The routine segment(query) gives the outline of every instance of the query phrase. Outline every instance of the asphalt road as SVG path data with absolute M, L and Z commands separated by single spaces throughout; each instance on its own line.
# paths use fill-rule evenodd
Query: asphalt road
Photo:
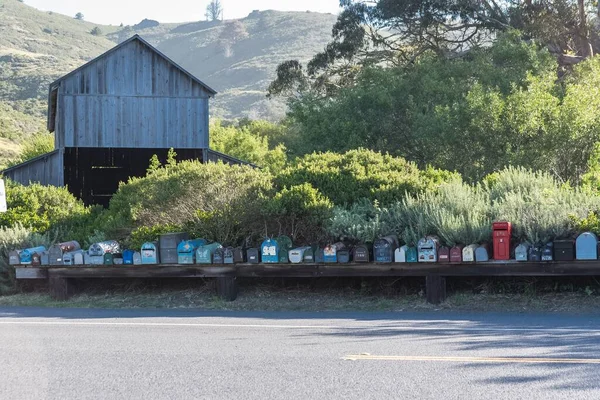
M 0 399 L 287 399 L 600 399 L 600 320 L 599 316 L 481 315 L 428 313 L 420 314 L 328 313 L 250 313 L 0 308 Z

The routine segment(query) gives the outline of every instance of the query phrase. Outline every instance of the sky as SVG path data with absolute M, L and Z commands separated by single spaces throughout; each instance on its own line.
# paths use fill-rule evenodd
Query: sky
M 145 18 L 157 20 L 164 23 L 171 22 L 182 22 L 203 20 L 208 0 L 68 0 L 25 0 L 26 4 L 45 11 L 52 11 L 67 15 L 74 15 L 79 12 L 83 13 L 86 20 L 100 24 L 111 25 L 133 25 Z M 254 10 L 267 10 L 271 9 L 285 11 L 311 11 L 338 14 L 340 0 L 220 0 L 223 6 L 225 19 L 241 18 L 245 17 Z

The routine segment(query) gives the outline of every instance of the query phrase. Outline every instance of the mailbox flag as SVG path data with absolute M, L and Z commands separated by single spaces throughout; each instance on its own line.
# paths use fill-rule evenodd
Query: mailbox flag
M 6 195 L 5 184 L 3 179 L 0 179 L 0 212 L 7 212 L 7 206 Z

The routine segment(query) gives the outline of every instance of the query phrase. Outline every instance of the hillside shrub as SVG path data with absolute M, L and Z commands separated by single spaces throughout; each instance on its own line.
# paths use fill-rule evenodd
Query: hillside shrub
M 337 240 L 352 241 L 367 243 L 371 243 L 379 237 L 386 235 L 393 232 L 388 210 L 379 206 L 377 201 L 372 202 L 367 199 L 361 199 L 348 207 L 336 206 L 332 212 L 332 217 L 327 227 L 327 232 Z
M 275 176 L 275 184 L 278 189 L 309 183 L 336 205 L 350 205 L 362 199 L 376 200 L 383 205 L 390 204 L 405 196 L 406 193 L 419 193 L 444 181 L 455 179 L 460 179 L 458 175 L 450 172 L 428 168 L 424 171 L 420 171 L 415 164 L 398 157 L 394 157 L 369 150 L 360 149 L 349 151 L 343 154 L 329 152 L 325 153 L 313 153 L 300 158 Z
M 428 235 L 437 235 L 445 245 L 491 242 L 492 221 L 504 220 L 512 222 L 514 240 L 532 243 L 543 243 L 556 239 L 572 237 L 582 230 L 589 230 L 600 233 L 599 215 L 600 211 L 600 197 L 583 189 L 561 184 L 549 175 L 518 168 L 508 168 L 485 178 L 483 184 L 471 185 L 456 181 L 443 183 L 436 188 L 408 196 L 386 207 L 381 207 L 375 202 L 364 200 L 348 208 L 336 207 L 328 231 L 333 237 L 350 238 L 368 242 L 387 234 L 397 234 L 402 242 L 414 245 L 418 239 Z
M 81 223 L 91 215 L 91 209 L 86 208 L 82 202 L 76 198 L 64 187 L 45 186 L 38 184 L 33 184 L 25 186 L 6 179 L 6 194 L 8 211 L 0 214 L 0 227 L 10 227 L 20 224 L 34 232 L 42 233 L 47 231 L 51 228 L 58 228 L 65 229 L 70 226 Z
M 153 227 L 168 225 L 174 225 L 187 229 L 197 236 L 230 244 L 241 241 L 256 234 L 264 227 L 260 217 L 264 195 L 271 189 L 271 179 L 268 173 L 246 166 L 232 166 L 221 163 L 213 163 L 203 164 L 197 161 L 185 161 L 178 163 L 172 163 L 149 172 L 148 176 L 141 178 L 132 178 L 121 186 L 111 201 L 105 221 L 105 230 L 109 235 L 119 228 L 121 237 L 129 235 L 133 229 L 140 227 Z
M 577 221 L 585 218 L 592 212 L 600 208 L 600 197 L 583 189 L 561 184 L 547 173 L 529 171 L 523 168 L 508 168 L 501 172 L 490 175 L 484 180 L 490 196 L 492 212 L 495 219 L 511 221 L 513 225 L 513 234 L 515 238 L 533 243 L 543 243 L 558 238 L 574 237 L 577 230 Z
M 214 150 L 254 164 L 271 171 L 276 171 L 280 170 L 286 165 L 287 158 L 284 145 L 278 145 L 271 148 L 269 135 L 275 135 L 277 130 L 271 123 L 258 121 L 246 122 L 242 125 L 236 126 L 227 126 L 217 120 L 210 127 L 210 147 Z
M 283 189 L 265 200 L 262 211 L 265 219 L 270 226 L 269 233 L 277 233 L 277 236 L 284 235 L 290 236 L 294 242 L 301 241 L 305 243 L 310 243 L 323 238 L 325 226 L 331 215 L 333 204 L 318 191 L 308 183 Z
M 8 163 L 8 167 L 14 166 L 34 158 L 48 153 L 54 151 L 54 136 L 46 132 L 38 132 L 23 142 L 20 154 L 18 158 Z
M 15 272 L 13 267 L 8 264 L 9 256 L 9 252 L 15 249 L 21 249 L 30 247 L 43 246 L 49 247 L 53 242 L 48 234 L 38 234 L 18 223 L 13 226 L 8 227 L 4 226 L 0 227 L 0 294 L 5 294 L 14 291 L 15 287 Z

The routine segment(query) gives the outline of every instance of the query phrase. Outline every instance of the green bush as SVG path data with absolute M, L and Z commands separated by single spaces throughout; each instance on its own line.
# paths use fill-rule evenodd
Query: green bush
M 598 214 L 600 210 L 600 197 L 588 191 L 561 184 L 547 174 L 533 172 L 522 169 L 508 168 L 485 178 L 483 184 L 471 185 L 456 181 L 444 183 L 435 189 L 430 189 L 422 193 L 407 196 L 401 200 L 386 207 L 381 207 L 367 200 L 358 203 L 347 209 L 336 207 L 328 232 L 337 237 L 368 241 L 387 234 L 397 234 L 403 243 L 414 244 L 419 238 L 429 235 L 437 235 L 445 245 L 491 242 L 491 226 L 493 221 L 503 220 L 510 221 L 513 227 L 513 236 L 516 241 L 527 241 L 531 243 L 544 243 L 551 240 L 574 236 L 583 229 L 600 233 Z
M 282 169 L 286 163 L 287 159 L 284 145 L 278 145 L 271 149 L 269 141 L 270 139 L 269 135 L 276 135 L 277 127 L 269 123 L 260 121 L 248 122 L 238 127 L 232 126 L 224 126 L 221 121 L 217 121 L 210 126 L 210 147 L 214 150 L 254 164 L 271 171 L 277 171 Z
M 25 140 L 22 146 L 20 156 L 16 159 L 8 163 L 8 167 L 14 166 L 34 158 L 51 152 L 55 149 L 54 144 L 54 137 L 52 134 L 41 131 L 31 137 Z
M 509 168 L 501 172 L 494 174 L 486 178 L 485 182 L 490 194 L 492 212 L 495 219 L 511 221 L 513 226 L 513 236 L 520 240 L 525 240 L 531 243 L 543 243 L 558 238 L 572 237 L 576 235 L 577 225 L 575 221 L 585 218 L 590 212 L 600 209 L 600 197 L 583 189 L 562 185 L 551 176 L 545 173 L 528 171 L 521 168 Z
M 278 231 L 276 236 L 287 235 L 295 242 L 299 240 L 309 243 L 317 241 L 323 238 L 325 225 L 331 216 L 333 204 L 316 189 L 312 187 L 308 182 L 303 184 L 282 189 L 272 197 L 265 200 L 262 211 L 266 221 L 272 225 L 276 223 Z M 273 226 L 270 233 L 274 233 Z
M 408 162 L 404 159 L 367 150 L 361 149 L 349 151 L 343 154 L 329 152 L 325 153 L 314 153 L 298 159 L 291 165 L 275 176 L 275 184 L 278 189 L 309 183 L 336 205 L 350 205 L 361 199 L 377 200 L 382 204 L 390 204 L 404 197 L 406 193 L 417 193 L 436 186 L 441 182 L 454 179 L 460 179 L 457 174 L 430 168 L 423 172 L 419 170 L 415 164 Z
M 393 232 L 391 224 L 391 220 L 388 209 L 380 207 L 377 201 L 373 202 L 367 199 L 361 199 L 347 208 L 340 206 L 336 206 L 333 210 L 333 215 L 328 226 L 328 233 L 337 240 L 350 241 L 354 241 L 366 243 L 372 243 L 375 239 Z
M 52 228 L 67 229 L 71 226 L 80 224 L 91 215 L 91 209 L 85 207 L 83 203 L 72 195 L 65 187 L 61 188 L 36 184 L 25 186 L 6 179 L 6 194 L 8 211 L 0 214 L 0 227 L 11 227 L 17 224 L 30 228 L 34 232 L 45 232 Z
M 153 170 L 144 178 L 131 178 L 128 183 L 122 184 L 110 203 L 109 210 L 105 218 L 103 230 L 110 235 L 126 237 L 136 228 L 175 225 L 189 230 L 195 235 L 229 244 L 234 244 L 258 233 L 264 226 L 260 218 L 261 205 L 263 197 L 271 188 L 271 179 L 268 173 L 246 166 L 232 166 L 221 163 L 211 163 L 205 164 L 195 161 L 184 161 L 176 164 L 173 163 Z
M 158 241 L 160 236 L 164 234 L 176 232 L 180 232 L 182 229 L 180 226 L 168 224 L 163 225 L 157 225 L 149 227 L 144 226 L 136 228 L 132 231 L 128 241 L 126 242 L 127 247 L 134 249 L 140 249 L 144 243 Z
M 48 247 L 53 243 L 48 234 L 43 235 L 23 227 L 20 223 L 10 227 L 4 226 L 0 227 L 0 294 L 5 294 L 14 291 L 15 287 L 15 281 L 14 268 L 8 264 L 9 252 L 13 250 L 39 246 L 44 246 Z

